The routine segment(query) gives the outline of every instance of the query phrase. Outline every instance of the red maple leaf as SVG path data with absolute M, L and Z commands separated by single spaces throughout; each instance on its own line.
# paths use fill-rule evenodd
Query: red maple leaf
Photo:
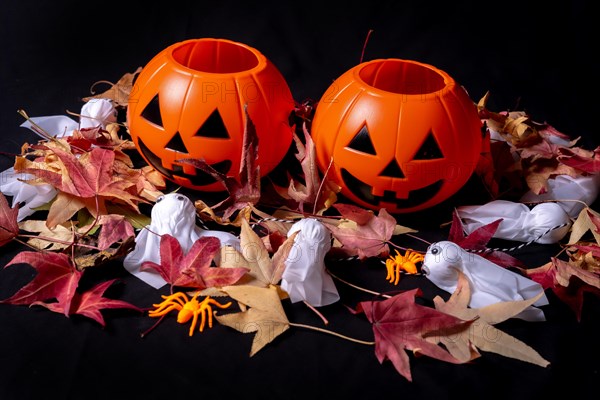
M 246 123 L 243 138 L 242 158 L 240 166 L 239 177 L 228 176 L 217 171 L 203 160 L 195 159 L 177 159 L 178 162 L 191 164 L 209 174 L 222 183 L 229 194 L 227 198 L 212 207 L 213 211 L 219 211 L 224 210 L 222 218 L 227 219 L 237 211 L 242 209 L 250 204 L 257 204 L 261 197 L 260 176 L 260 167 L 257 163 L 259 141 L 255 126 L 247 112 L 247 107 L 245 106 Z
M 567 287 L 563 286 L 557 286 L 552 289 L 559 299 L 562 301 L 574 312 L 578 322 L 582 321 L 581 320 L 583 309 L 583 305 L 586 293 L 591 293 L 600 296 L 600 289 L 589 285 L 577 277 L 573 277 L 569 280 L 569 284 Z
M 367 318 L 372 324 L 375 337 L 375 350 L 376 356 L 380 363 L 387 359 L 391 361 L 398 372 L 408 380 L 412 381 L 409 357 L 405 350 L 411 350 L 414 354 L 425 355 L 443 361 L 454 363 L 462 363 L 444 348 L 427 340 L 426 337 L 446 329 L 462 328 L 473 321 L 465 321 L 432 308 L 420 305 L 415 303 L 415 297 L 422 295 L 419 288 L 404 292 L 382 301 L 367 301 L 359 303 L 356 312 L 364 312 Z
M 65 310 L 60 302 L 56 303 L 35 302 L 34 305 L 40 305 L 45 307 L 52 311 L 62 313 L 69 315 L 79 314 L 95 320 L 104 327 L 105 323 L 103 316 L 100 311 L 104 309 L 114 309 L 121 308 L 131 309 L 142 312 L 142 309 L 125 301 L 112 299 L 103 297 L 104 292 L 117 280 L 113 279 L 106 282 L 101 283 L 89 290 L 83 293 L 76 293 L 71 304 L 70 310 Z
M 389 251 L 388 243 L 393 235 L 396 224 L 396 220 L 383 208 L 379 210 L 379 214 L 375 215 L 372 211 L 368 211 L 356 206 L 340 204 L 332 205 L 341 213 L 342 217 L 355 222 L 355 225 L 347 226 L 336 226 L 328 224 L 326 226 L 330 229 L 333 236 L 343 245 L 342 249 L 352 255 L 357 253 L 360 259 L 382 255 L 387 255 Z
M 568 305 L 575 314 L 578 321 L 580 321 L 585 297 L 585 293 L 592 293 L 600 296 L 600 276 L 590 271 L 585 270 L 557 258 L 553 257 L 551 261 L 537 268 L 529 269 L 521 269 L 523 273 L 533 280 L 541 284 L 544 289 L 549 288 L 554 292 L 559 299 Z
M 556 276 L 556 268 L 552 262 L 549 262 L 540 267 L 527 269 L 528 268 L 519 268 L 520 271 L 534 281 L 540 284 L 544 290 L 549 288 L 554 289 L 557 283 Z
M 558 153 L 559 153 L 558 160 L 562 163 L 584 172 L 593 174 L 594 173 L 600 172 L 600 146 L 595 149 L 596 150 L 591 151 L 579 148 L 573 148 L 569 149 L 565 148 L 561 148 Z
M 208 236 L 201 237 L 192 246 L 188 253 L 184 255 L 183 249 L 177 239 L 170 235 L 166 234 L 161 236 L 160 247 L 160 265 L 150 261 L 143 262 L 141 270 L 151 269 L 156 270 L 166 282 L 172 286 L 190 287 L 200 289 L 211 287 L 220 287 L 235 284 L 249 269 L 238 267 L 227 268 L 211 267 L 212 260 L 219 250 L 221 246 L 219 238 Z
M 10 241 L 19 234 L 19 228 L 17 220 L 18 212 L 18 207 L 11 208 L 8 203 L 6 197 L 0 191 L 0 246 L 2 246 Z
M 18 254 L 5 266 L 5 268 L 15 264 L 25 263 L 31 265 L 37 272 L 33 280 L 20 289 L 11 297 L 0 302 L 17 305 L 30 305 L 37 302 L 43 302 L 47 300 L 56 299 L 65 314 L 68 315 L 82 272 L 77 270 L 67 255 L 60 253 L 26 251 Z
M 130 237 L 134 237 L 135 233 L 132 224 L 122 215 L 111 214 L 109 215 L 101 215 L 98 222 L 102 227 L 98 239 L 98 247 L 100 250 L 104 250 L 108 248 L 113 244 L 121 240 L 126 240 Z
M 503 267 L 515 267 L 520 268 L 524 267 L 523 262 L 502 251 L 489 249 L 487 246 L 489 242 L 493 237 L 499 226 L 502 221 L 502 218 L 480 227 L 476 229 L 468 235 L 466 235 L 460 218 L 457 211 L 455 210 L 451 227 L 449 233 L 448 240 L 453 242 L 468 251 L 477 251 L 479 255 Z
M 38 164 L 25 161 L 20 158 L 18 171 L 31 174 L 55 187 L 59 192 L 56 198 L 52 203 L 48 213 L 47 226 L 52 228 L 70 218 L 83 207 L 87 208 L 93 216 L 106 213 L 106 201 L 115 201 L 127 204 L 134 210 L 138 210 L 137 202 L 144 200 L 132 192 L 136 182 L 115 173 L 117 166 L 115 151 L 96 147 L 78 157 L 70 151 L 56 146 L 38 145 L 31 148 L 46 152 L 56 158 L 52 168 L 43 163 Z

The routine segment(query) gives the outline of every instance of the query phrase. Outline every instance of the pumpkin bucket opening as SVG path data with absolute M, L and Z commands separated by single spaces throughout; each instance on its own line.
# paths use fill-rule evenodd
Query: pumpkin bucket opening
M 173 50 L 172 55 L 174 60 L 178 63 L 187 68 L 201 72 L 222 74 L 243 72 L 254 68 L 259 64 L 259 60 L 256 54 L 251 50 L 241 44 L 231 42 L 217 39 L 203 39 L 185 43 Z
M 398 94 L 411 95 L 421 95 L 434 93 L 440 91 L 446 87 L 447 83 L 442 75 L 437 71 L 419 63 L 402 60 L 378 60 L 380 61 L 371 62 L 361 69 L 359 73 L 360 78 L 367 84 L 377 89 Z

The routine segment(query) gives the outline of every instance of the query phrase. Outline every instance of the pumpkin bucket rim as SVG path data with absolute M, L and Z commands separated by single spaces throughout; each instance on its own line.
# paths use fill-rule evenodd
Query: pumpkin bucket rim
M 170 61 L 179 67 L 194 75 L 200 74 L 213 75 L 217 77 L 248 75 L 264 69 L 268 62 L 267 58 L 257 49 L 245 43 L 223 38 L 209 37 L 189 39 L 172 44 L 165 50 Z
M 433 65 L 411 59 L 391 58 L 381 58 L 364 62 L 355 66 L 351 70 L 356 80 L 370 89 L 388 95 L 393 95 L 411 98 L 418 98 L 421 102 L 430 96 L 435 99 L 454 88 L 458 83 L 445 71 Z

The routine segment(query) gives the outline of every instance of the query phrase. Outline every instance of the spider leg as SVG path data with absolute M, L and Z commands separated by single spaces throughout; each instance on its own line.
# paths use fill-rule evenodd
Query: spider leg
M 185 294 L 181 292 L 177 292 L 177 293 L 170 295 L 166 296 L 164 295 L 160 296 L 165 300 L 160 304 L 167 302 L 172 303 L 176 302 L 182 306 L 183 306 L 188 302 L 188 298 Z M 159 305 L 153 304 L 153 306 L 157 306 Z
M 200 311 L 202 315 L 201 323 L 200 326 L 199 331 L 202 333 L 206 322 L 206 308 L 208 307 L 210 310 L 210 306 L 206 306 L 206 307 L 201 307 Z
M 181 306 L 183 306 L 190 301 L 189 300 L 185 293 L 181 292 L 178 292 L 170 296 L 173 300 L 177 301 Z
M 195 310 L 193 313 L 193 317 L 191 325 L 189 331 L 189 336 L 191 337 L 193 335 L 196 324 L 198 319 L 198 315 L 200 311 L 201 310 Z
M 180 310 L 180 306 L 177 304 L 168 304 L 156 310 L 149 310 L 148 315 L 152 317 L 156 317 L 164 315 L 168 313 L 173 310 Z
M 394 260 L 390 259 L 389 259 L 387 260 L 386 261 L 386 265 L 387 273 L 386 280 L 392 282 L 394 277 L 394 267 L 395 263 Z
M 397 285 L 400 279 L 400 264 L 396 264 L 395 274 L 395 278 L 394 285 Z
M 221 304 L 217 301 L 213 299 L 210 299 L 209 303 L 218 306 L 220 308 L 225 309 L 223 308 L 228 308 L 232 303 L 231 301 L 227 303 L 223 304 Z
M 213 322 L 213 312 L 211 307 L 209 306 L 211 305 L 207 305 L 208 320 L 208 324 L 209 328 L 212 328 Z

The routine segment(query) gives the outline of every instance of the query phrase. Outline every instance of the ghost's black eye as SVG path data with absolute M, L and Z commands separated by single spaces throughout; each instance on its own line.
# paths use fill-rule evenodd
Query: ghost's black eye
M 436 246 L 435 246 L 430 250 L 431 254 L 435 255 L 439 253 L 440 252 L 440 248 Z
M 184 196 L 180 195 L 178 195 L 177 198 L 179 201 L 183 201 L 184 200 Z
M 158 203 L 164 199 L 164 195 L 163 197 L 162 195 L 158 197 L 156 201 L 156 203 Z

